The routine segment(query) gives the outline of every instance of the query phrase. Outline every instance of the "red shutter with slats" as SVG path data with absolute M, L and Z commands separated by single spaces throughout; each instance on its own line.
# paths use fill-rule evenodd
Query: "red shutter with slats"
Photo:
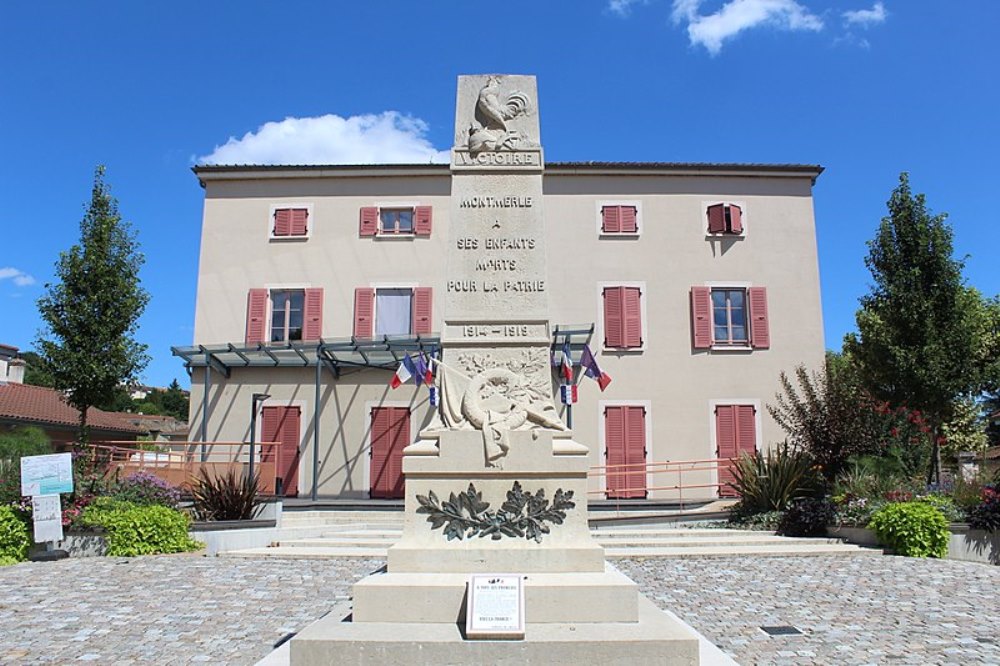
M 605 347 L 622 347 L 624 343 L 623 287 L 604 287 L 604 323 Z
M 735 405 L 736 423 L 736 443 L 737 449 L 740 454 L 744 453 L 753 454 L 756 450 L 756 431 L 755 408 L 751 405 Z
M 413 291 L 412 308 L 412 321 L 413 333 L 419 335 L 426 335 L 432 333 L 432 288 L 415 288 Z
M 360 210 L 360 229 L 359 233 L 361 237 L 376 236 L 378 229 L 378 207 L 362 207 Z
M 637 209 L 633 206 L 622 206 L 620 209 L 620 231 L 623 233 L 637 233 Z
M 355 290 L 354 309 L 354 324 L 353 335 L 358 338 L 369 338 L 373 336 L 374 326 L 374 311 L 375 291 L 371 288 L 358 288 Z
M 245 343 L 249 345 L 260 343 L 267 339 L 266 332 L 267 319 L 268 293 L 267 289 L 249 289 L 248 299 Z
M 602 231 L 606 233 L 617 233 L 621 231 L 621 208 L 618 206 L 604 206 L 602 209 Z
M 646 489 L 646 472 L 645 468 L 646 456 L 646 447 L 645 408 L 641 406 L 627 406 L 626 411 L 626 459 L 628 467 L 628 484 L 626 492 L 628 498 L 645 498 L 647 494 Z
M 371 410 L 370 493 L 371 498 L 402 498 L 404 494 L 404 478 L 402 472 L 402 451 L 409 444 L 410 416 L 409 409 L 404 407 L 376 407 Z
M 277 446 L 261 446 L 261 463 L 275 463 L 275 476 L 281 480 L 283 496 L 296 496 L 298 492 L 297 479 L 299 463 L 299 456 L 301 409 L 297 406 L 290 407 L 280 406 L 270 406 L 262 408 L 262 443 L 276 443 Z
M 303 340 L 320 340 L 322 333 L 323 295 L 323 288 L 306 288 L 304 296 L 304 310 L 303 317 L 304 321 L 303 332 Z
M 623 313 L 623 347 L 632 348 L 642 347 L 641 301 L 641 290 L 636 287 L 626 287 L 622 289 L 623 297 L 622 309 Z
M 420 236 L 430 236 L 432 227 L 432 206 L 417 206 L 414 210 L 414 234 Z
M 731 204 L 728 206 L 730 215 L 730 226 L 729 231 L 734 234 L 741 234 L 743 230 L 742 219 L 742 212 L 740 207 L 736 205 Z
M 624 407 L 613 406 L 605 408 L 606 481 L 607 498 L 617 498 L 621 497 L 620 493 L 627 487 L 627 472 L 624 466 L 626 459 L 625 428 L 625 412 Z
M 291 231 L 291 225 L 292 213 L 291 209 L 276 209 L 274 213 L 274 222 L 273 235 L 276 237 L 289 235 Z
M 264 443 L 274 443 L 280 441 L 280 429 L 282 424 L 280 408 L 272 407 L 263 407 L 261 411 L 262 418 L 261 435 L 260 440 L 262 444 L 260 451 L 260 462 L 275 462 L 276 449 L 272 446 L 263 446 Z
M 711 292 L 710 287 L 700 286 L 692 286 L 691 291 L 691 302 L 693 345 L 694 349 L 710 349 L 712 345 L 712 315 Z
M 641 406 L 610 406 L 605 408 L 606 484 L 607 497 L 617 499 L 642 498 L 646 497 L 646 474 L 645 469 L 646 453 L 645 408 Z
M 725 222 L 725 207 L 722 203 L 709 206 L 707 210 L 708 220 L 708 233 L 724 233 L 726 229 Z
M 719 492 L 719 497 L 732 497 L 736 495 L 736 491 L 729 484 L 735 480 L 732 470 L 734 463 L 730 461 L 739 457 L 736 436 L 736 407 L 732 405 L 718 405 L 716 409 L 716 432 L 717 456 L 720 460 L 718 470 Z
M 766 287 L 750 287 L 748 291 L 749 313 L 751 324 L 751 346 L 759 349 L 768 349 L 770 345 L 768 310 Z
M 290 224 L 290 235 L 295 236 L 303 236 L 307 235 L 308 229 L 308 209 L 304 208 L 291 209 Z

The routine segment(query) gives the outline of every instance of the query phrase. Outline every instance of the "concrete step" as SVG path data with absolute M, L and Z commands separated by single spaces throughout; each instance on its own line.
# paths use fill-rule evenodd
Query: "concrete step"
M 839 556 L 882 555 L 882 550 L 840 544 L 842 545 L 796 545 L 740 546 L 735 548 L 731 546 L 686 547 L 648 547 L 626 548 L 605 548 L 605 557 L 614 559 L 640 557 L 676 558 L 711 557 L 727 557 L 748 555 L 762 557 L 819 556 Z
M 386 558 L 386 549 L 369 547 L 364 548 L 356 547 L 299 547 L 277 546 L 275 547 L 244 549 L 219 553 L 219 557 L 254 558 L 310 559 L 344 558 L 348 557 L 367 558 Z
M 304 539 L 290 540 L 280 540 L 276 543 L 281 547 L 304 548 L 316 547 L 357 548 L 379 548 L 386 549 L 399 539 L 381 538 L 374 538 L 366 539 L 358 537 L 351 539 L 329 538 Z
M 839 545 L 843 543 L 840 539 L 822 538 L 796 538 L 791 542 L 787 537 L 761 536 L 718 538 L 699 537 L 687 539 L 674 538 L 660 539 L 640 539 L 642 538 L 606 540 L 598 536 L 596 540 L 606 548 L 668 547 L 686 548 L 693 547 L 727 546 L 732 547 L 755 546 L 781 546 L 785 547 L 811 545 Z

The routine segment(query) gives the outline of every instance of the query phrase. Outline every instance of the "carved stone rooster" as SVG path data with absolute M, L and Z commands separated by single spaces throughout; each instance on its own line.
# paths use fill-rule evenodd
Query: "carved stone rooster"
M 508 130 L 506 121 L 526 113 L 529 105 L 528 96 L 516 91 L 511 93 L 503 103 L 500 99 L 500 76 L 489 76 L 485 85 L 480 91 L 475 111 L 475 118 L 478 124 L 472 124 L 469 133 L 469 148 L 473 152 L 511 148 L 518 139 L 517 133 Z

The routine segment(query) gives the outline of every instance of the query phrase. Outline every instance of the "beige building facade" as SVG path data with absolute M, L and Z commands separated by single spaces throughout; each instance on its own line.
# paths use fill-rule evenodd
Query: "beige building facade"
M 447 293 L 474 299 L 490 283 L 506 289 L 541 289 L 547 294 L 553 355 L 558 364 L 568 330 L 572 360 L 578 364 L 585 344 L 612 381 L 604 391 L 577 364 L 578 401 L 572 407 L 573 439 L 589 446 L 593 471 L 590 499 L 677 498 L 681 484 L 685 498 L 714 498 L 727 478 L 725 467 L 679 461 L 712 461 L 767 446 L 785 437 L 765 409 L 779 389 L 779 373 L 799 365 L 821 368 L 824 347 L 812 188 L 822 168 L 810 165 L 631 163 L 548 163 L 543 178 L 547 279 L 543 285 L 505 283 L 505 261 L 518 261 L 518 238 L 496 235 L 506 247 L 502 259 L 480 239 L 469 239 L 468 254 L 482 254 L 484 282 L 450 281 L 445 257 L 454 239 L 448 226 L 452 206 L 507 207 L 526 205 L 515 197 L 453 201 L 449 165 L 250 167 L 202 166 L 194 170 L 206 190 L 193 345 L 175 348 L 192 371 L 190 434 L 193 441 L 276 441 L 285 493 L 322 498 L 401 497 L 396 458 L 432 419 L 431 390 L 411 382 L 389 388 L 399 357 L 437 352 Z M 559 367 L 552 368 L 553 390 L 558 392 Z

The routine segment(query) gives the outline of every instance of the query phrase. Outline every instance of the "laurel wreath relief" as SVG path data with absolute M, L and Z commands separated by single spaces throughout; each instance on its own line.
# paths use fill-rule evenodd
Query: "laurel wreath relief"
M 416 498 L 420 505 L 416 513 L 428 514 L 427 521 L 431 523 L 431 529 L 443 528 L 447 540 L 489 536 L 494 540 L 500 540 L 503 536 L 521 537 L 541 543 L 543 535 L 551 532 L 548 523 L 563 524 L 567 510 L 574 508 L 573 492 L 557 489 L 551 503 L 545 497 L 544 489 L 539 489 L 533 494 L 524 492 L 519 482 L 515 481 L 499 511 L 495 512 L 489 511 L 490 504 L 482 500 L 482 493 L 471 483 L 466 491 L 456 494 L 452 491 L 447 501 L 441 502 L 432 490 L 425 496 L 417 494 Z

